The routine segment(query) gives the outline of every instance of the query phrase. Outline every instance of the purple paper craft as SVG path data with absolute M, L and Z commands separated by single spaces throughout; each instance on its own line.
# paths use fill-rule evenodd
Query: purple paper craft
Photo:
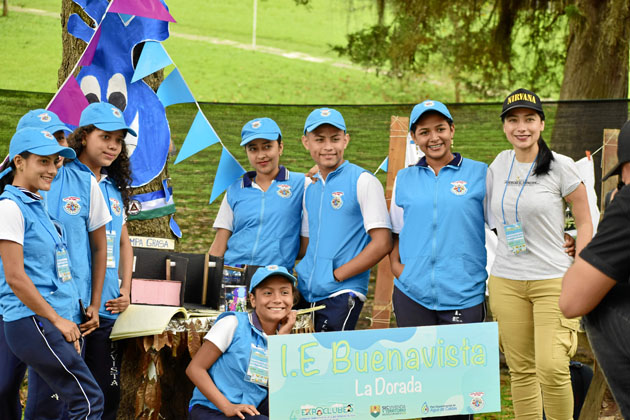
M 93 36 L 80 60 L 79 65 L 82 66 L 87 66 L 91 65 L 100 37 L 101 33 L 100 25 L 96 32 Z
M 77 126 L 79 125 L 81 113 L 84 108 L 88 106 L 88 102 L 85 96 L 76 80 L 73 76 L 70 76 L 54 97 L 48 106 L 47 109 L 55 113 L 64 123 Z
M 145 0 L 141 1 L 135 0 L 114 0 L 108 11 L 112 13 L 119 13 L 156 19 L 159 20 L 172 22 L 176 22 L 171 15 L 159 0 Z

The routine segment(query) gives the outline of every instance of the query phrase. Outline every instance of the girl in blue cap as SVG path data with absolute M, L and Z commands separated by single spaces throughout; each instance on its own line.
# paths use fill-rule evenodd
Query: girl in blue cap
M 133 253 L 125 221 L 125 211 L 129 203 L 129 186 L 131 182 L 130 165 L 124 140 L 127 133 L 135 134 L 117 114 L 123 114 L 114 106 L 107 103 L 93 103 L 84 110 L 81 117 L 81 124 L 68 138 L 69 145 L 75 151 L 78 161 L 89 169 L 96 179 L 107 204 L 112 219 L 106 224 L 107 248 L 107 266 L 99 310 L 99 327 L 85 338 L 85 361 L 100 386 L 105 398 L 103 420 L 115 420 L 120 400 L 120 374 L 122 358 L 121 348 L 118 342 L 112 342 L 109 338 L 114 324 L 119 314 L 129 306 L 133 259 Z
M 263 266 L 275 262 L 290 269 L 293 267 L 300 247 L 300 229 L 305 175 L 298 173 L 293 173 L 278 163 L 283 152 L 282 135 L 277 123 L 269 118 L 257 118 L 246 123 L 242 128 L 240 145 L 245 147 L 250 164 L 254 169 L 228 187 L 213 226 L 217 230 L 215 239 L 210 249 L 211 255 L 224 257 L 225 264 L 233 266 L 237 264 Z
M 25 374 L 26 369 L 26 365 L 10 351 L 4 337 L 3 319 L 1 306 L 0 308 L 0 370 L 3 374 L 0 377 L 0 418 L 8 420 L 20 420 L 22 415 L 22 409 L 19 394 L 19 389 Z M 60 120 L 56 114 L 50 111 L 43 109 L 36 109 L 28 112 L 19 120 L 16 131 L 26 128 L 38 128 L 50 132 L 61 146 L 67 146 L 66 137 L 66 132 L 72 131 L 64 124 Z M 59 169 L 63 164 L 63 159 L 58 159 L 56 165 Z M 4 163 L 8 165 L 9 159 L 8 154 Z
M 49 217 L 39 192 L 49 190 L 57 172 L 56 164 L 60 157 L 74 158 L 75 154 L 71 149 L 59 146 L 51 132 L 33 128 L 26 128 L 17 132 L 11 140 L 9 165 L 0 173 L 0 211 L 4 217 L 0 230 L 0 299 L 4 320 L 4 333 L 10 350 L 48 383 L 61 400 L 68 405 L 69 419 L 100 419 L 103 407 L 103 396 L 92 375 L 79 354 L 82 334 L 73 320 L 79 311 L 76 281 L 72 276 L 63 226 Z
M 290 333 L 296 319 L 296 312 L 292 310 L 296 293 L 296 279 L 283 267 L 272 265 L 259 268 L 251 279 L 249 297 L 253 312 L 226 312 L 221 315 L 204 338 L 203 344 L 191 361 L 186 371 L 187 375 L 195 385 L 189 411 L 189 420 L 223 420 L 235 418 L 257 420 L 268 419 L 267 398 L 268 394 L 267 355 L 267 336 Z

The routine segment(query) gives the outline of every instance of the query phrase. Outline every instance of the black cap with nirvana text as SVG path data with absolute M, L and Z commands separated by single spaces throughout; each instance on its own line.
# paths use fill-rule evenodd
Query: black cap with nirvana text
M 534 93 L 526 89 L 521 89 L 516 90 L 508 95 L 504 101 L 501 115 L 499 116 L 503 119 L 510 110 L 517 108 L 526 108 L 533 109 L 541 115 L 541 119 L 544 120 L 545 118 L 540 98 Z

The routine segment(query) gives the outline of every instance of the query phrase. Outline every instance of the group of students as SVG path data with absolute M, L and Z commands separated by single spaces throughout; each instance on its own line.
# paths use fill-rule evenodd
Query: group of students
M 564 218 L 566 202 L 571 205 L 577 228 L 576 252 L 580 253 L 593 234 L 586 190 L 573 160 L 550 150 L 542 137 L 546 119 L 539 96 L 521 88 L 506 97 L 500 117 L 511 149 L 500 153 L 489 167 L 452 151 L 455 124 L 445 104 L 427 100 L 412 108 L 409 133 L 424 155 L 416 164 L 398 172 L 389 213 L 381 184 L 370 172 L 343 159 L 350 139 L 343 116 L 336 109 L 318 108 L 307 116 L 301 140 L 316 166 L 313 177 L 290 171 L 279 163 L 284 149 L 281 130 L 271 118 L 258 118 L 245 123 L 240 136 L 252 170 L 228 187 L 214 224 L 216 235 L 209 254 L 224 258 L 225 264 L 259 266 L 248 287 L 252 313 L 222 313 L 186 370 L 195 387 L 189 409 L 189 419 L 268 419 L 265 364 L 268 335 L 289 333 L 295 322 L 293 307 L 326 306 L 312 314 L 316 332 L 354 330 L 367 294 L 370 269 L 389 253 L 394 280 L 393 309 L 399 327 L 481 322 L 485 319 L 486 264 L 485 225 L 497 232 L 499 245 L 489 280 L 490 308 L 499 325 L 500 345 L 509 366 L 515 415 L 520 419 L 541 419 L 544 411 L 547 419 L 571 419 L 574 411 L 568 360 L 576 350 L 578 320 L 565 318 L 558 304 L 564 272 L 573 264 L 565 249 Z M 94 166 L 81 159 L 90 148 L 89 137 L 79 129 L 69 138 L 79 157 L 62 168 L 54 181 L 56 156 L 75 157 L 72 150 L 53 144 L 41 130 L 18 131 L 11 144 L 10 160 L 15 175 L 0 198 L 13 201 L 22 215 L 23 237 L 0 236 L 0 256 L 4 263 L 0 285 L 6 341 L 15 354 L 36 371 L 67 403 L 76 418 L 99 418 L 103 403 L 97 388 L 80 402 L 68 378 L 63 386 L 43 357 L 45 345 L 32 346 L 37 334 L 56 335 L 55 345 L 72 366 L 74 388 L 90 388 L 97 379 L 71 345 L 94 327 L 95 305 L 108 301 L 100 317 L 124 310 L 130 250 L 123 250 L 124 225 L 111 226 L 115 266 L 122 271 L 121 302 L 105 294 L 98 296 L 98 266 L 93 263 L 100 254 L 102 241 L 86 233 L 104 226 L 85 222 L 82 242 L 91 246 L 91 283 L 74 277 L 74 259 L 70 248 L 71 277 L 67 273 L 65 237 L 52 228 L 63 214 L 53 206 L 78 212 L 79 201 L 58 193 L 47 209 L 39 194 L 62 180 L 88 195 L 89 188 L 81 183 L 81 170 L 97 180 L 105 174 L 114 181 L 107 197 L 123 201 L 125 186 L 110 171 L 115 164 Z M 76 296 L 81 290 L 88 306 L 87 321 L 76 328 L 78 312 L 64 296 Z M 86 118 L 86 122 L 121 144 L 127 127 L 102 126 Z M 115 160 L 125 155 L 103 147 L 102 153 Z M 40 256 L 42 248 L 50 251 L 46 261 Z M 28 338 L 30 357 L 22 356 Z M 64 172 L 77 172 L 71 180 Z M 57 228 L 71 230 L 66 222 Z
M 28 396 L 24 414 L 25 419 L 116 419 L 120 397 L 121 348 L 109 338 L 116 317 L 129 306 L 133 254 L 125 222 L 125 211 L 129 201 L 130 169 L 124 141 L 126 134 L 136 134 L 125 122 L 121 111 L 112 105 L 100 102 L 91 104 L 82 112 L 79 127 L 72 132 L 52 111 L 40 109 L 31 111 L 21 118 L 9 147 L 9 155 L 0 169 L 0 209 L 3 219 L 0 229 L 0 327 L 0 419 L 17 420 L 22 418 L 19 388 L 28 367 Z

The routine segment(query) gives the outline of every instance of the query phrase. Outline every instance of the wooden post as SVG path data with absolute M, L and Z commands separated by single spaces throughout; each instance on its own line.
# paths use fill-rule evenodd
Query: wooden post
M 8 0 L 3 0 L 3 15 L 4 17 L 8 16 Z
M 393 291 L 393 281 L 394 277 L 391 271 L 390 265 L 389 256 L 385 256 L 378 265 L 372 311 L 372 324 L 371 328 L 375 329 L 380 328 L 388 328 L 390 323 L 391 311 L 391 299 Z M 398 171 L 403 168 L 405 163 L 406 141 L 408 129 L 408 118 L 402 117 L 392 116 L 390 126 L 390 139 L 388 165 L 387 180 L 385 192 L 386 200 L 388 208 L 390 207 L 395 178 Z
M 618 161 L 617 156 L 617 147 L 618 137 L 620 130 L 616 129 L 604 129 L 602 157 L 602 177 L 616 165 Z M 601 189 L 600 206 L 600 210 L 603 214 L 606 194 L 609 191 L 617 187 L 618 177 L 614 176 L 602 183 Z

